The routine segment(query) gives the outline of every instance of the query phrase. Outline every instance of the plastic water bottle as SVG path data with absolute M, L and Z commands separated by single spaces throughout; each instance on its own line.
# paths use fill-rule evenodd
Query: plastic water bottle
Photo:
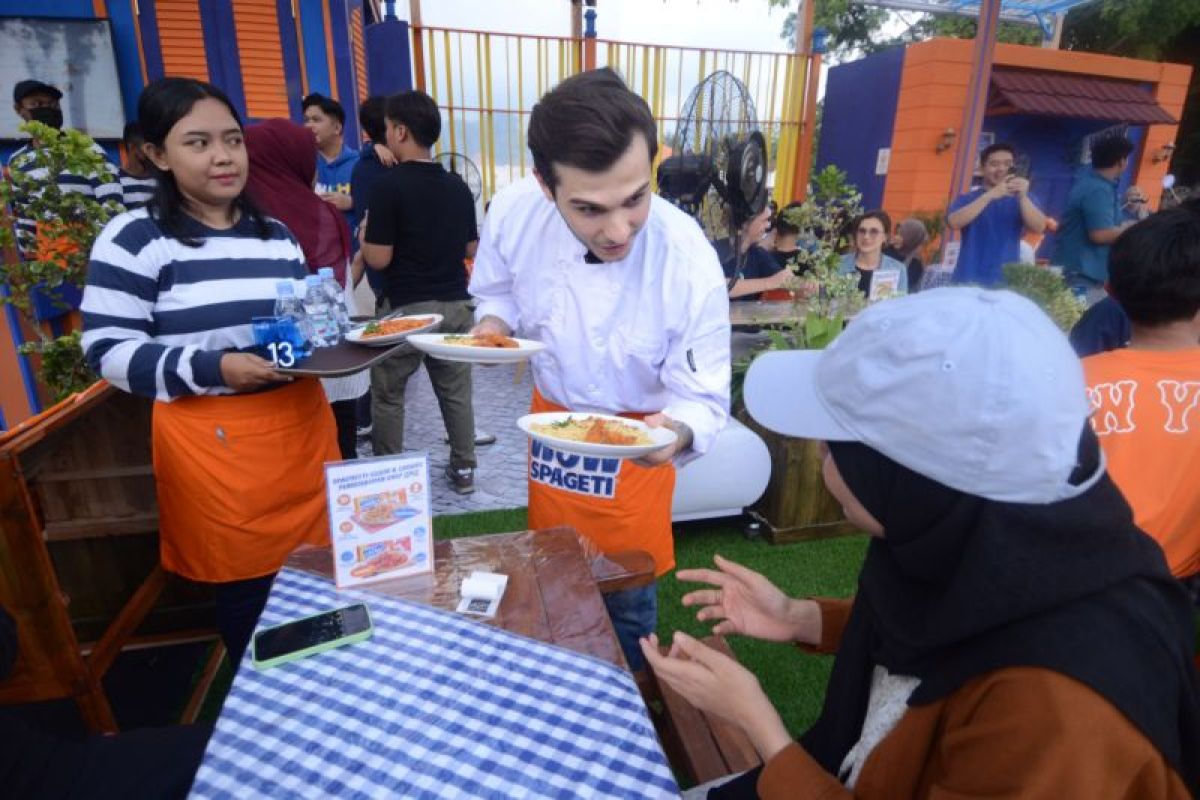
M 339 342 L 339 330 L 335 312 L 330 302 L 319 275 L 308 275 L 306 279 L 306 290 L 303 300 L 304 311 L 312 328 L 312 343 L 315 348 L 334 346 Z
M 318 275 L 322 281 L 322 285 L 331 303 L 338 326 L 340 337 L 344 337 L 351 327 L 350 317 L 346 306 L 344 289 L 337 281 L 332 267 L 323 267 L 318 270 Z
M 279 280 L 276 285 L 276 301 L 274 310 L 280 337 L 291 344 L 296 358 L 302 358 L 310 353 L 311 328 L 300 299 L 296 295 L 294 284 L 291 280 Z

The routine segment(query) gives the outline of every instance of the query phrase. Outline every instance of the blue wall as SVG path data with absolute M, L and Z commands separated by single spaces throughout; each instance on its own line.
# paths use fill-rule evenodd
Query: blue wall
M 1024 115 L 1006 115 L 985 118 L 982 130 L 995 134 L 995 141 L 1013 144 L 1021 154 L 1029 158 L 1032 196 L 1045 213 L 1061 222 L 1068 193 L 1077 174 L 1090 168 L 1078 161 L 1083 137 L 1113 126 L 1114 122 Z M 1120 182 L 1120 191 L 1124 192 L 1132 179 L 1145 128 L 1130 126 L 1126 135 L 1135 145 L 1134 156 Z M 1046 257 L 1053 253 L 1054 234 L 1048 234 L 1039 249 L 1038 257 Z
M 815 169 L 819 171 L 831 164 L 846 172 L 850 181 L 862 191 L 864 208 L 878 208 L 882 203 L 886 176 L 874 174 L 878 150 L 891 146 L 905 52 L 903 47 L 896 47 L 851 63 L 830 68 L 827 79 L 822 122 Z
M 392 19 L 367 26 L 365 39 L 368 67 L 368 95 L 390 95 L 413 89 L 411 66 L 409 27 L 407 22 Z

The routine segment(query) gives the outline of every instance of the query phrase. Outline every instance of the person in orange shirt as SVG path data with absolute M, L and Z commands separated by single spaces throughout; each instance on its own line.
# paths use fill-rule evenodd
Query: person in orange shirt
M 1130 228 L 1115 242 L 1110 253 L 1110 292 L 1131 319 L 1132 335 L 1129 347 L 1092 356 L 1083 360 L 1089 396 L 1094 412 L 1091 420 L 1108 460 L 1110 474 L 1132 507 L 1136 523 L 1162 546 L 1172 574 L 1189 584 L 1194 601 L 1200 586 L 1200 475 L 1200 205 L 1157 213 Z

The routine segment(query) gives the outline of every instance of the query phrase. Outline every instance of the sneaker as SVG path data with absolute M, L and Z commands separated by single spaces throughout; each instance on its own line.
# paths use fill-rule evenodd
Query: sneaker
M 475 491 L 474 480 L 474 472 L 473 468 L 464 468 L 456 469 L 448 465 L 445 471 L 445 475 L 454 491 L 460 494 L 468 494 Z
M 482 431 L 477 431 L 474 440 L 475 447 L 482 447 L 494 444 L 497 440 L 496 435 Z M 444 443 L 449 445 L 450 439 L 449 434 L 444 437 Z

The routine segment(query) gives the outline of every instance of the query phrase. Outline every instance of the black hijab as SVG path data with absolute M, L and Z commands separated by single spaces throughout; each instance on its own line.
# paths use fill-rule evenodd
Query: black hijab
M 1192 609 L 1181 586 L 1170 576 L 1158 545 L 1134 525 L 1129 507 L 1107 474 L 1077 498 L 1046 505 L 1002 503 L 966 494 L 919 475 L 860 443 L 829 443 L 831 454 L 850 491 L 884 527 L 884 538 L 872 540 L 860 577 L 858 594 L 837 655 L 820 718 L 801 740 L 805 748 L 833 775 L 861 734 L 874 664 L 921 680 L 908 702 L 916 707 L 943 699 L 975 677 L 1004 667 L 1031 666 L 1047 668 L 1074 678 L 1109 700 L 1149 739 L 1195 793 L 1200 779 L 1200 693 L 1189 648 L 1193 634 Z M 1099 467 L 1099 447 L 1089 425 L 1083 433 L 1075 485 L 1080 484 Z

